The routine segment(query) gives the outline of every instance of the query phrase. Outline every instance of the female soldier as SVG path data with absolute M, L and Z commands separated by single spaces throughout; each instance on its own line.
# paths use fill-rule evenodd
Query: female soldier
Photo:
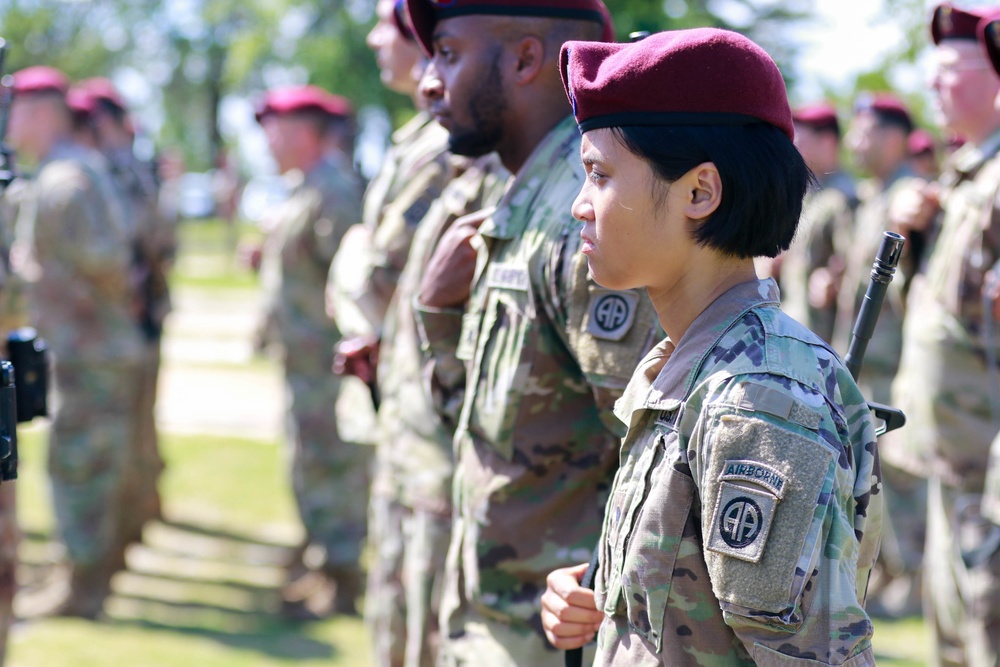
M 780 311 L 774 281 L 756 279 L 752 257 L 777 255 L 793 238 L 810 173 L 793 145 L 792 119 L 780 71 L 763 49 L 736 33 L 711 28 L 660 33 L 635 44 L 568 43 L 562 50 L 562 74 L 583 135 L 581 154 L 588 178 L 574 205 L 591 271 L 597 283 L 614 290 L 646 286 L 667 336 L 640 364 L 615 412 L 628 428 L 602 534 L 595 594 L 578 585 L 586 565 L 553 572 L 542 602 L 547 637 L 559 649 L 584 645 L 599 628 L 597 665 L 870 665 L 872 625 L 863 608 L 864 592 L 877 549 L 881 511 L 875 432 L 864 398 L 835 353 L 819 338 Z

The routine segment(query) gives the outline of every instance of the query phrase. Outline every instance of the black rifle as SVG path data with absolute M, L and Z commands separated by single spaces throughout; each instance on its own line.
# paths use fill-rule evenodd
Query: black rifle
M 892 280 L 903 249 L 904 239 L 901 235 L 886 231 L 884 235 L 870 274 L 870 281 L 855 323 L 848 352 L 844 358 L 844 363 L 856 381 L 860 374 L 864 355 L 875 328 L 888 287 Z M 900 410 L 874 402 L 869 401 L 869 407 L 876 417 L 884 423 L 877 430 L 878 436 L 899 428 L 906 423 L 905 415 Z
M 844 363 L 854 379 L 858 378 L 868 343 L 872 336 L 888 287 L 892 280 L 902 252 L 904 237 L 892 232 L 885 232 L 871 272 L 871 278 L 854 326 L 849 350 L 844 359 Z M 900 410 L 869 401 L 868 406 L 883 425 L 876 430 L 878 435 L 897 429 L 905 424 L 905 416 Z M 591 560 L 581 582 L 581 587 L 594 588 L 598 564 L 599 544 L 593 551 Z M 581 667 L 583 656 L 582 648 L 565 651 L 564 667 Z

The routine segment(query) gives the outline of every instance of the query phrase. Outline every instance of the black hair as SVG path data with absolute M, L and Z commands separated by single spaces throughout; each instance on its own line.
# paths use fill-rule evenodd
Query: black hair
M 873 107 L 869 109 L 875 117 L 878 126 L 897 129 L 907 136 L 913 131 L 914 127 L 912 120 L 908 114 L 900 110 L 877 108 Z
M 841 136 L 841 130 L 839 121 L 835 119 L 822 122 L 795 120 L 794 123 L 797 129 L 800 126 L 818 134 L 832 134 L 835 138 L 839 140 Z
M 693 168 L 705 162 L 715 163 L 722 185 L 721 201 L 716 211 L 693 230 L 693 237 L 699 243 L 740 258 L 763 256 L 773 257 L 788 248 L 796 231 L 806 190 L 815 179 L 791 139 L 775 126 L 765 122 L 737 126 L 628 126 L 612 128 L 626 149 L 649 163 L 655 175 L 669 183 L 676 181 Z
M 106 114 L 118 125 L 122 125 L 125 121 L 127 114 L 126 110 L 108 99 L 102 97 L 97 99 L 96 103 L 98 108 L 102 113 Z

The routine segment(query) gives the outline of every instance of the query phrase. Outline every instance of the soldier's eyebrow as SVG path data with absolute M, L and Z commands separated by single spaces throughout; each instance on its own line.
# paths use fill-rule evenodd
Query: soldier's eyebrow
M 581 163 L 585 166 L 592 166 L 596 164 L 601 164 L 605 161 L 603 155 L 595 148 L 591 147 L 581 152 Z

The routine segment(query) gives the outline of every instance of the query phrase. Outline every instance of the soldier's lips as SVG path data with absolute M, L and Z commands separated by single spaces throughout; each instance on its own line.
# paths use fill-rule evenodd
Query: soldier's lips
M 580 236 L 583 242 L 583 244 L 580 249 L 582 253 L 586 255 L 592 253 L 596 246 L 595 242 L 582 231 L 581 230 Z

